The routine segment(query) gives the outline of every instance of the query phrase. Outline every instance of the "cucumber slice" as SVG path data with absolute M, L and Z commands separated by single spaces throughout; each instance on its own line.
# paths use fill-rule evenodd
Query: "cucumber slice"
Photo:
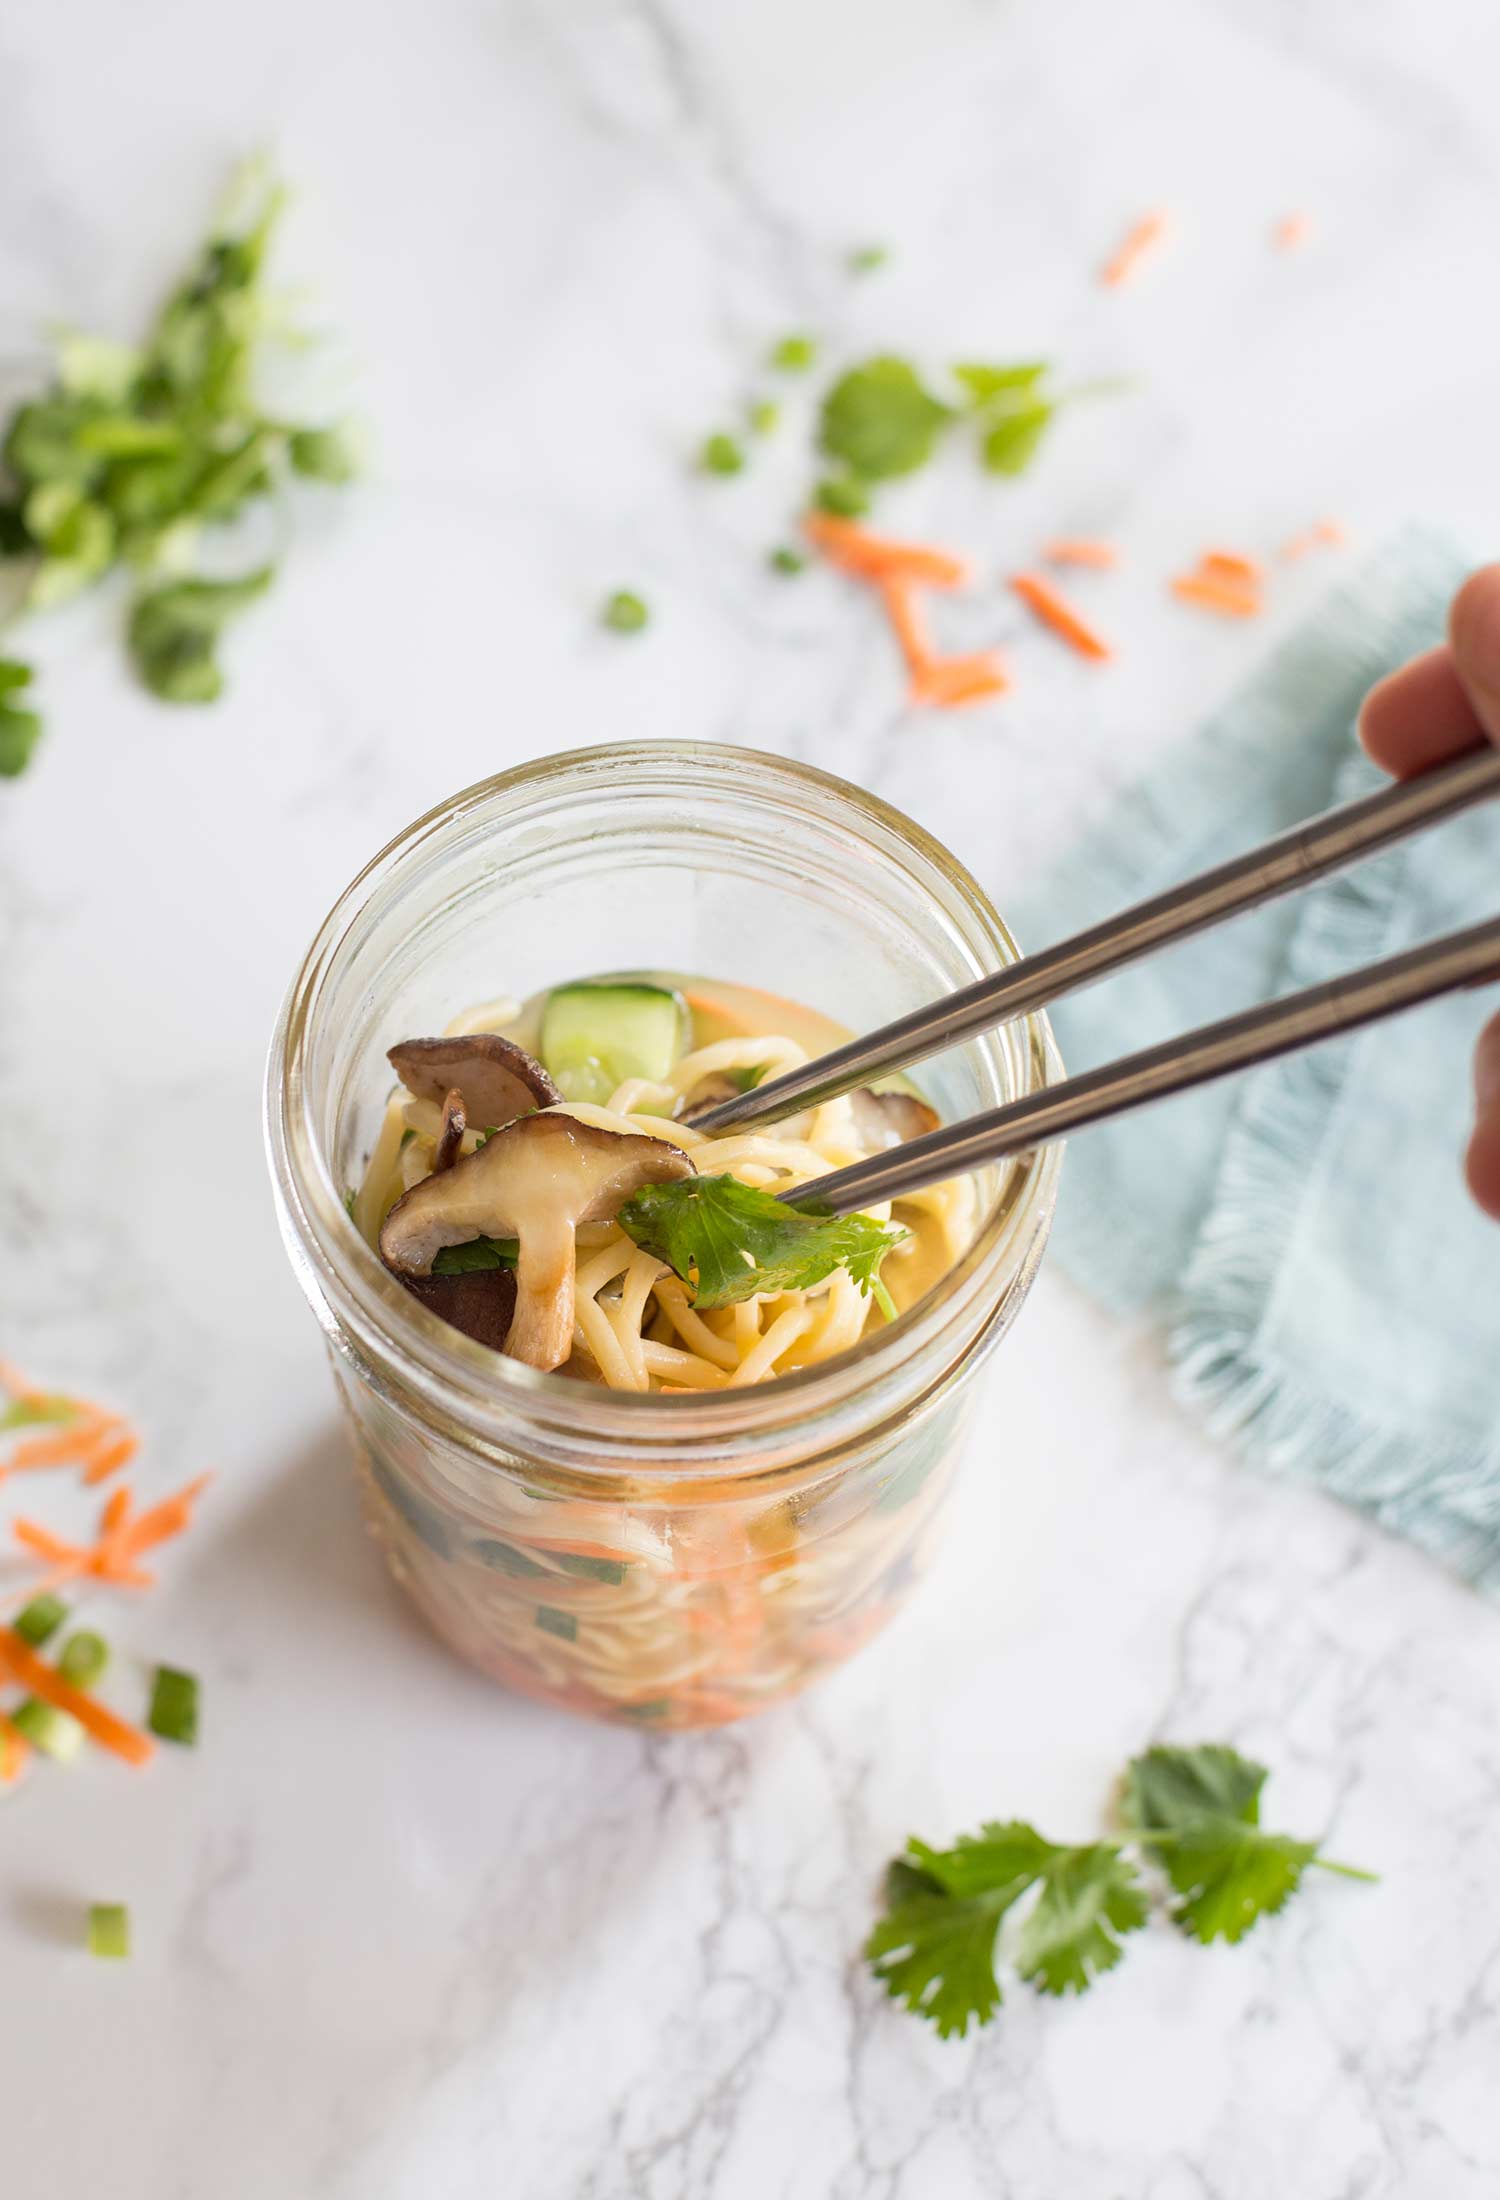
M 658 1081 L 666 1077 L 684 1050 L 690 1027 L 686 1003 L 676 991 L 642 982 L 587 981 L 560 987 L 549 995 L 543 1012 L 539 1046 L 543 1062 L 566 1100 L 605 1104 L 619 1084 L 631 1077 Z

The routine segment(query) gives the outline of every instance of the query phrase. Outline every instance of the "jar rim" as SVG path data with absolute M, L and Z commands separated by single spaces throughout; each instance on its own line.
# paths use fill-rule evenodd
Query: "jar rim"
M 1020 949 L 972 873 L 932 834 L 882 798 L 818 767 L 741 745 L 661 740 L 599 744 L 544 756 L 481 780 L 432 807 L 388 841 L 339 895 L 319 927 L 289 987 L 268 1053 L 264 1130 L 283 1236 L 301 1284 L 330 1337 L 350 1341 L 473 1451 L 514 1455 L 516 1412 L 596 1446 L 607 1438 L 614 1458 L 591 1449 L 589 1471 L 608 1477 L 641 1473 L 641 1448 L 649 1447 L 653 1480 L 700 1473 L 708 1456 L 721 1476 L 738 1470 L 721 1456 L 724 1441 L 743 1433 L 748 1410 L 762 1438 L 838 1413 L 899 1366 L 929 1351 L 960 1308 L 1004 1295 L 995 1289 L 1013 1246 L 1028 1246 L 1048 1225 L 1061 1155 L 1054 1145 L 1022 1158 L 1006 1173 L 968 1248 L 895 1326 L 866 1335 L 840 1354 L 757 1385 L 679 1397 L 609 1390 L 508 1360 L 455 1330 L 404 1290 L 349 1222 L 305 1070 L 321 996 L 357 926 L 449 839 L 489 809 L 523 811 L 527 796 L 554 788 L 565 775 L 647 774 L 660 767 L 732 777 L 753 768 L 757 795 L 776 789 L 832 807 L 869 848 L 897 855 L 924 898 L 964 917 L 964 946 L 990 968 L 1018 959 Z M 1012 1026 L 1024 1033 L 1022 1097 L 1055 1080 L 1061 1068 L 1045 1013 L 1035 1011 Z M 983 1344 L 984 1320 L 966 1350 Z

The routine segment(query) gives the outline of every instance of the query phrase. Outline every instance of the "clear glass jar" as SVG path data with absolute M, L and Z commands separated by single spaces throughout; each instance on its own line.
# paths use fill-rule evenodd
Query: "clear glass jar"
M 865 1030 L 1015 958 L 1016 946 L 972 877 L 912 822 L 844 781 L 758 752 L 680 742 L 601 747 L 548 758 L 473 787 L 412 825 L 365 869 L 331 911 L 293 984 L 269 1057 L 266 1131 L 283 1235 L 296 1272 L 325 1332 L 355 1447 L 364 1506 L 394 1574 L 431 1625 L 460 1655 L 509 1686 L 591 1715 L 672 1728 L 714 1723 L 753 1713 L 839 1662 L 882 1627 L 923 1570 L 983 1362 L 1021 1307 L 1047 1236 L 1060 1157 L 1056 1147 L 1012 1161 L 981 1186 L 981 1222 L 970 1250 L 894 1328 L 869 1334 L 851 1353 L 755 1387 L 668 1398 L 606 1390 L 495 1356 L 433 1316 L 393 1279 L 348 1222 L 343 1196 L 358 1180 L 392 1082 L 383 1054 L 396 1039 L 441 1030 L 462 1007 L 610 969 L 671 967 L 767 988 Z M 922 1085 L 948 1120 L 1033 1090 L 1059 1070 L 1046 1019 L 1033 1016 L 923 1065 Z

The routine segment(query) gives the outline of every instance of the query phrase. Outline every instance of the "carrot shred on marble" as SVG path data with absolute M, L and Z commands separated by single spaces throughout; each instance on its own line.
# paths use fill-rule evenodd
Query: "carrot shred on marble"
M 1293 537 L 1283 545 L 1279 554 L 1283 562 L 1293 562 L 1320 547 L 1336 548 L 1344 546 L 1348 540 L 1345 528 L 1335 520 L 1325 518 Z
M 29 1754 L 29 1745 L 25 1738 L 9 1719 L 0 1714 L 0 1783 L 9 1783 L 15 1780 L 23 1768 Z
M 1293 211 L 1279 218 L 1273 227 L 1272 240 L 1278 250 L 1288 251 L 1298 249 L 1308 241 L 1312 231 L 1312 224 L 1309 216 L 1303 211 Z
M 96 1741 L 131 1764 L 144 1764 L 154 1752 L 149 1737 L 116 1716 L 94 1698 L 71 1683 L 8 1628 L 0 1627 L 0 1671 L 43 1701 L 73 1716 Z
M 1198 563 L 1201 577 L 1224 581 L 1247 588 L 1259 588 L 1264 578 L 1264 569 L 1258 561 L 1239 553 L 1212 549 L 1203 553 Z
M 147 1551 L 181 1533 L 191 1524 L 194 1504 L 211 1477 L 203 1475 L 137 1517 L 132 1518 L 133 1494 L 125 1484 L 114 1491 L 102 1510 L 97 1537 L 91 1546 L 68 1543 L 27 1518 L 13 1521 L 12 1530 L 16 1542 L 57 1569 L 50 1578 L 51 1585 L 86 1576 L 117 1586 L 143 1588 L 153 1586 L 155 1577 L 135 1563 Z
M 1259 592 L 1241 584 L 1196 573 L 1176 577 L 1171 584 L 1173 593 L 1183 602 L 1227 616 L 1245 618 L 1258 616 L 1264 608 Z
M 993 652 L 944 659 L 931 645 L 915 592 L 921 587 L 956 588 L 969 576 L 964 561 L 933 547 L 878 537 L 852 522 L 815 511 L 803 521 L 807 536 L 833 564 L 876 589 L 907 667 L 909 700 L 915 704 L 955 707 L 1002 692 L 1009 683 L 1001 659 Z
M 1023 573 L 1011 577 L 1011 589 L 1044 624 L 1048 626 L 1081 655 L 1096 661 L 1107 661 L 1114 655 L 1111 646 L 1086 622 L 1048 581 L 1035 574 Z
M 1121 287 L 1133 278 L 1143 264 L 1160 246 L 1168 232 L 1169 220 L 1164 210 L 1157 209 L 1147 214 L 1134 224 L 1101 272 L 1101 281 L 1107 287 Z
M 960 587 L 969 577 L 969 569 L 963 560 L 938 548 L 877 536 L 854 522 L 816 511 L 805 516 L 804 529 L 808 537 L 830 562 L 862 578 L 876 579 L 899 575 L 906 580 L 940 588 Z
M 1077 537 L 1057 538 L 1045 546 L 1042 555 L 1048 563 L 1060 566 L 1112 571 L 1119 563 L 1118 552 L 1113 545 L 1101 539 Z

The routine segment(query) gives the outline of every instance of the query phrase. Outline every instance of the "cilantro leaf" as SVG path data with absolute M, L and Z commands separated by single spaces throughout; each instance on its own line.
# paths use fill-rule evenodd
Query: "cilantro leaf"
M 1032 390 L 1048 374 L 1047 362 L 1028 362 L 1007 366 L 978 363 L 962 363 L 953 368 L 954 375 L 966 391 L 971 409 L 982 410 L 1001 398 L 1013 398 L 1016 393 Z
M 1080 1992 L 1121 1959 L 1121 1935 L 1144 1924 L 1148 1907 L 1133 1868 L 1112 1843 L 1073 1847 L 1050 1843 L 1028 1823 L 988 1823 L 942 1852 L 914 1839 L 887 1875 L 887 1913 L 866 1942 L 866 1955 L 889 1993 L 935 2023 L 942 2036 L 963 2035 L 970 2018 L 984 2024 L 1002 2000 L 994 1963 L 997 1932 L 1004 1917 L 1034 1887 L 1038 1896 L 1021 1923 L 1015 1949 L 1018 1974 L 1048 1993 Z
M 1258 1823 L 1260 1794 L 1268 1775 L 1267 1768 L 1220 1744 L 1187 1748 L 1159 1745 L 1130 1760 L 1124 1774 L 1120 1806 L 1121 1821 L 1134 1831 L 1173 1830 L 1203 1819 L 1227 1817 L 1251 1826 Z
M 1193 1748 L 1157 1747 L 1130 1761 L 1119 1800 L 1121 1820 L 1164 1871 L 1181 1899 L 1172 1909 L 1175 1923 L 1205 1945 L 1219 1936 L 1234 1944 L 1263 1916 L 1278 1912 L 1298 1887 L 1308 1866 L 1321 1863 L 1319 1844 L 1261 1830 L 1259 1823 L 1260 1794 L 1268 1775 L 1264 1767 L 1221 1745 Z M 1360 1878 L 1347 1867 L 1325 1864 L 1323 1868 Z
M 266 567 L 240 580 L 229 582 L 187 581 L 175 583 L 139 598 L 131 615 L 128 632 L 129 649 L 144 683 L 162 699 L 177 702 L 204 702 L 216 699 L 222 689 L 222 676 L 215 653 L 222 630 L 232 617 L 267 591 L 274 569 Z
M 32 668 L 18 660 L 0 657 L 0 776 L 13 777 L 23 772 L 42 731 L 42 721 L 38 714 L 19 706 L 14 699 L 28 689 L 33 677 Z
M 952 418 L 951 409 L 930 395 L 909 361 L 884 355 L 848 370 L 828 391 L 821 410 L 820 441 L 823 451 L 865 481 L 892 478 L 917 470 L 930 459 L 938 436 Z
M 983 461 L 988 470 L 1011 476 L 1020 475 L 1030 463 L 1055 416 L 1056 405 L 1039 400 L 1018 408 L 1000 413 L 986 429 L 981 446 Z
M 971 2018 L 981 2026 L 989 2021 L 1002 1998 L 995 1974 L 994 1947 L 1001 1916 L 1021 1887 L 1008 1897 L 1001 1888 L 956 1900 L 918 1866 L 898 1858 L 889 1867 L 886 1884 L 886 1913 L 866 1940 L 864 1954 L 889 1995 L 934 2024 L 941 2038 L 965 2036 Z
M 694 1285 L 694 1304 L 701 1309 L 738 1303 L 759 1293 L 810 1288 L 843 1265 L 866 1294 L 875 1286 L 882 1260 L 906 1234 L 861 1216 L 819 1217 L 794 1209 L 764 1190 L 742 1184 L 729 1175 L 699 1176 L 644 1187 L 622 1206 L 617 1220 L 634 1241 Z
M 1085 1991 L 1096 1977 L 1116 1966 L 1123 1952 L 1120 1936 L 1144 1925 L 1149 1909 L 1134 1867 L 1112 1843 L 1085 1846 L 1052 1849 L 1042 1871 L 1040 1896 L 1023 1923 L 1016 1951 L 1019 1974 L 1050 1994 Z
M 514 1268 L 517 1262 L 519 1249 L 517 1240 L 482 1237 L 465 1243 L 441 1249 L 433 1258 L 432 1274 L 451 1275 L 483 1272 L 503 1268 Z

